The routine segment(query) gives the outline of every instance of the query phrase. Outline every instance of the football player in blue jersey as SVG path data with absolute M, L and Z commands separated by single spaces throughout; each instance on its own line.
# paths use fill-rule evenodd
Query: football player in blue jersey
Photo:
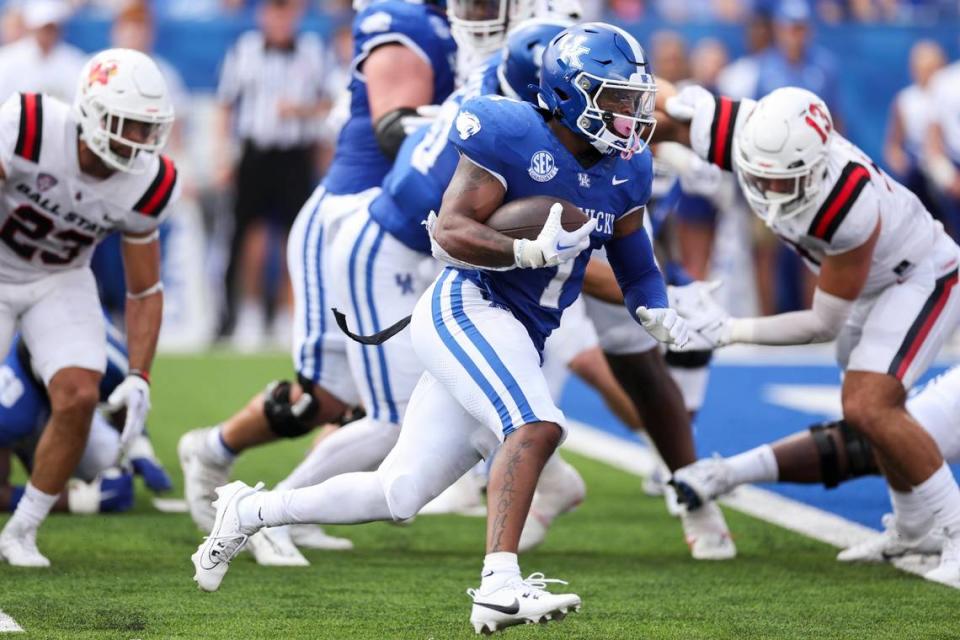
M 97 410 L 94 415 L 86 446 L 68 489 L 59 498 L 53 510 L 78 513 L 117 512 L 129 510 L 133 504 L 133 474 L 141 475 L 149 489 L 157 494 L 168 491 L 173 487 L 169 477 L 157 458 L 147 435 L 138 435 L 125 449 L 121 449 L 120 432 L 111 422 L 111 417 Z M 36 376 L 26 345 L 18 336 L 0 366 L 0 510 L 13 511 L 24 493 L 24 487 L 11 485 L 9 481 L 10 461 L 16 455 L 28 470 L 32 467 L 34 451 L 40 434 L 50 414 L 50 403 L 42 383 Z M 125 340 L 107 320 L 107 367 L 100 386 L 101 399 L 105 401 L 126 376 L 128 366 Z M 132 467 L 132 472 L 120 467 L 121 459 Z
M 190 431 L 181 438 L 178 451 L 185 478 L 185 494 L 193 519 L 200 528 L 208 531 L 213 521 L 213 488 L 227 482 L 234 457 L 243 450 L 282 438 L 296 438 L 309 432 L 317 425 L 336 421 L 360 399 L 347 370 L 344 340 L 330 316 L 326 262 L 343 218 L 361 203 L 376 194 L 404 139 L 403 121 L 421 106 L 441 103 L 454 89 L 455 45 L 441 0 L 379 0 L 372 2 L 355 2 L 357 13 L 353 22 L 354 54 L 350 84 L 350 116 L 340 132 L 335 155 L 324 180 L 304 206 L 293 225 L 288 242 L 288 267 L 294 291 L 295 315 L 292 357 L 297 381 L 275 380 L 238 412 L 217 426 Z M 344 541 L 300 529 L 311 537 L 300 542 L 323 548 L 344 548 Z
M 437 271 L 421 268 L 422 263 L 436 264 L 430 256 L 430 241 L 424 223 L 429 212 L 439 210 L 443 193 L 456 168 L 460 154 L 447 140 L 462 101 L 472 96 L 491 94 L 534 97 L 529 86 L 539 81 L 539 65 L 535 64 L 548 42 L 571 23 L 536 19 L 519 24 L 510 34 L 505 49 L 507 57 L 496 54 L 469 79 L 467 84 L 445 101 L 432 125 L 412 133 L 402 144 L 393 168 L 387 175 L 381 192 L 344 223 L 329 257 L 332 271 L 342 275 L 331 282 L 329 305 L 351 314 L 350 328 L 357 333 L 377 332 L 409 314 Z M 313 485 L 342 473 L 375 469 L 395 445 L 412 391 L 424 369 L 406 331 L 379 345 L 365 345 L 349 340 L 346 345 L 350 371 L 368 417 L 351 423 L 322 440 L 277 488 L 290 489 Z
M 557 35 L 544 52 L 540 93 L 545 109 L 495 95 L 466 99 L 448 136 L 462 155 L 433 225 L 434 254 L 461 266 L 446 268 L 416 304 L 411 325 L 414 348 L 426 369 L 412 395 L 398 443 L 376 471 L 344 474 L 314 486 L 288 491 L 261 492 L 238 481 L 217 489 L 216 517 L 212 532 L 192 557 L 200 589 L 217 590 L 231 560 L 249 536 L 263 527 L 299 523 L 349 523 L 408 518 L 481 459 L 501 447 L 492 467 L 489 486 L 487 551 L 480 588 L 468 592 L 473 600 L 472 624 L 479 633 L 526 622 L 558 619 L 580 606 L 578 595 L 549 593 L 543 573 L 522 578 L 515 553 L 540 470 L 563 438 L 565 418 L 552 400 L 540 368 L 540 350 L 564 310 L 578 295 L 591 248 L 606 247 L 630 312 L 659 340 L 683 346 L 687 339 L 687 326 L 667 305 L 666 289 L 642 223 L 651 180 L 651 159 L 646 146 L 656 122 L 653 116 L 656 86 L 639 43 L 622 29 L 598 22 L 572 27 Z M 553 208 L 536 240 L 515 240 L 483 224 L 503 203 L 533 195 L 569 200 L 591 217 L 580 229 L 568 232 L 561 227 L 559 206 Z

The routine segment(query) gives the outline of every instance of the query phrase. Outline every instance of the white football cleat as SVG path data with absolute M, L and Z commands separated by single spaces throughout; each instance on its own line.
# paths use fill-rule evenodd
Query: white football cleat
M 737 551 L 721 510 L 715 503 L 709 502 L 694 510 L 686 509 L 681 516 L 682 523 L 686 541 L 690 549 L 692 557 L 697 560 L 727 560 L 735 558 Z
M 229 563 L 247 542 L 249 535 L 241 530 L 237 504 L 243 499 L 257 492 L 264 486 L 261 482 L 252 488 L 241 481 L 235 481 L 214 490 L 217 498 L 213 505 L 215 509 L 214 524 L 209 534 L 191 557 L 195 568 L 194 578 L 201 590 L 212 592 L 218 589 L 229 567 Z
M 894 514 L 885 514 L 882 519 L 884 531 L 838 553 L 837 560 L 841 562 L 884 563 L 909 554 L 929 555 L 941 553 L 945 540 L 942 532 L 932 529 L 919 538 L 910 539 L 903 536 L 896 530 L 896 520 Z
M 586 487 L 583 478 L 572 465 L 560 460 L 562 470 L 550 484 L 541 481 L 538 485 L 520 537 L 518 551 L 527 552 L 542 544 L 553 521 L 559 516 L 574 510 L 586 497 Z
M 546 579 L 542 573 L 533 573 L 524 580 L 516 578 L 498 589 L 487 594 L 481 593 L 479 589 L 468 589 L 467 594 L 474 600 L 470 620 L 477 634 L 490 634 L 511 626 L 526 624 L 545 623 L 551 621 L 560 621 L 571 611 L 579 611 L 581 606 L 581 598 L 575 594 L 554 594 L 544 590 L 548 583 L 567 584 L 564 580 Z
M 301 553 L 292 540 L 287 526 L 264 528 L 249 537 L 247 543 L 247 547 L 258 564 L 262 566 L 306 567 L 310 565 L 309 561 Z
M 956 588 L 960 588 L 960 536 L 956 533 L 952 536 L 946 535 L 945 531 L 941 531 L 943 543 L 939 567 L 923 575 L 925 579 Z
M 735 488 L 727 461 L 719 456 L 700 460 L 692 464 L 675 471 L 670 482 L 676 489 L 679 501 L 686 505 L 688 509 L 694 510 Z
M 184 495 L 192 518 L 197 526 L 203 531 L 210 531 L 213 525 L 215 514 L 212 504 L 215 499 L 214 490 L 228 483 L 231 465 L 220 465 L 205 455 L 207 435 L 212 427 L 191 430 L 180 438 L 177 449 L 184 480 Z
M 288 525 L 288 527 L 293 543 L 302 548 L 338 551 L 352 550 L 354 546 L 351 540 L 327 534 L 320 526 L 311 524 Z
M 12 566 L 38 568 L 49 567 L 51 562 L 39 552 L 36 543 L 36 530 L 12 530 L 7 526 L 0 535 L 0 558 Z

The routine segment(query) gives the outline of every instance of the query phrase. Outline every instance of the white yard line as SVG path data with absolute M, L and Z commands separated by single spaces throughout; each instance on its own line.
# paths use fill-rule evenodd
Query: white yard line
M 839 548 L 845 548 L 858 543 L 877 533 L 877 531 L 834 514 L 753 486 L 745 485 L 720 500 L 721 504 L 756 518 Z M 647 447 L 624 439 L 577 421 L 570 421 L 568 434 L 564 446 L 577 453 L 597 460 L 634 475 L 647 476 L 653 471 L 658 462 Z M 921 575 L 935 566 L 916 557 L 909 557 L 894 563 L 897 568 L 910 573 Z
M 14 619 L 0 610 L 0 633 L 24 632 L 24 630 Z

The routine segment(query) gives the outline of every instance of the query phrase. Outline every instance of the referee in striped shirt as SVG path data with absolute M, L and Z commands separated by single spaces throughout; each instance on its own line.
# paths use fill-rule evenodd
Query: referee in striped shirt
M 298 33 L 304 0 L 261 0 L 257 13 L 259 29 L 242 34 L 227 54 L 222 67 L 218 93 L 220 116 L 218 181 L 222 187 L 235 186 L 235 228 L 227 286 L 230 300 L 236 300 L 234 283 L 239 275 L 239 299 L 233 336 L 235 346 L 246 351 L 261 348 L 266 331 L 264 283 L 272 242 L 281 241 L 281 253 L 289 230 L 301 205 L 307 200 L 316 180 L 315 149 L 321 130 L 321 119 L 329 105 L 324 95 L 326 58 L 321 40 L 313 33 Z M 275 307 L 274 324 L 278 338 L 286 338 L 289 332 L 290 282 L 284 269 Z M 236 138 L 240 143 L 239 160 L 233 151 Z

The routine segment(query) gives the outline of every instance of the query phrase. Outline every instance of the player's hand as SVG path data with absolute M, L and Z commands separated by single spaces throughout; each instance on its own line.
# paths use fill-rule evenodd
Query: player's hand
M 563 206 L 559 203 L 553 203 L 543 227 L 535 240 L 518 239 L 514 241 L 515 265 L 521 268 L 538 268 L 555 266 L 576 257 L 590 245 L 590 233 L 596 228 L 596 218 L 591 218 L 579 228 L 570 232 L 563 229 L 561 221 Z
M 713 96 L 705 89 L 697 85 L 691 85 L 681 90 L 678 94 L 667 99 L 665 106 L 668 115 L 676 120 L 683 122 L 687 122 L 691 121 L 697 111 L 697 107 L 705 100 L 714 100 Z
M 402 117 L 400 121 L 405 135 L 409 135 L 418 129 L 424 126 L 431 125 L 439 116 L 442 106 L 440 105 L 423 105 L 416 108 L 416 114 Z
M 687 344 L 689 340 L 689 332 L 686 321 L 671 308 L 649 308 L 641 306 L 636 309 L 637 318 L 650 335 L 660 342 L 671 346 L 677 350 L 682 350 Z
M 78 479 L 71 479 L 68 484 L 67 495 L 69 512 L 77 514 L 89 514 L 126 511 L 132 508 L 134 500 L 133 476 L 127 470 L 117 467 L 111 467 L 100 472 L 92 482 L 88 483 Z
M 121 435 L 121 448 L 125 450 L 134 439 L 143 433 L 147 415 L 150 409 L 150 385 L 146 379 L 136 374 L 129 374 L 120 385 L 116 387 L 109 397 L 107 403 L 109 410 L 113 412 L 126 408 L 126 414 L 124 426 Z
M 691 333 L 690 348 L 696 350 L 712 350 L 730 343 L 730 314 L 713 298 L 713 293 L 723 284 L 719 281 L 696 281 L 686 285 L 668 287 L 668 296 L 671 307 L 687 320 Z

